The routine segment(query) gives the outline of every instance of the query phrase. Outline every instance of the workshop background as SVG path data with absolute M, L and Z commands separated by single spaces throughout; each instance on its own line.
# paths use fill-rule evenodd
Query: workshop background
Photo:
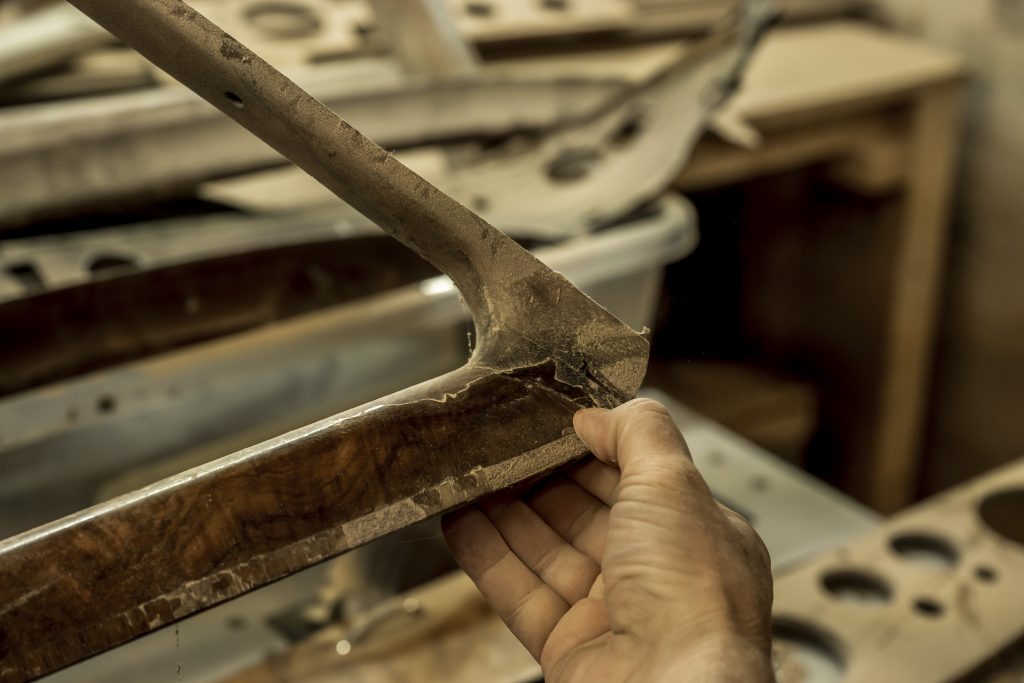
M 1016 0 L 703 0 L 195 0 L 189 3 L 417 172 L 526 247 L 635 329 L 649 328 L 653 349 L 643 393 L 667 403 L 715 495 L 750 519 L 771 550 L 776 587 L 777 664 L 779 681 L 1024 681 L 1024 125 L 1024 2 Z M 466 362 L 475 342 L 473 326 L 452 282 L 257 139 L 61 0 L 0 0 L 0 537 L 7 538 L 454 369 Z M 536 681 L 540 670 L 454 566 L 432 521 L 401 532 L 54 674 L 52 681 Z M 718 49 L 716 62 L 693 58 Z

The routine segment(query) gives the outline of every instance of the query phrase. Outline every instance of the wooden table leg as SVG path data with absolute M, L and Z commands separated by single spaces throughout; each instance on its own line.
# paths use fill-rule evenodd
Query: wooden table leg
M 875 434 L 865 473 L 863 496 L 868 503 L 883 512 L 891 512 L 911 502 L 918 486 L 921 439 L 932 375 L 936 327 L 947 247 L 950 201 L 960 132 L 962 87 L 960 83 L 950 83 L 923 90 L 914 106 L 905 194 L 893 266 L 894 274 L 883 353 L 883 366 Z

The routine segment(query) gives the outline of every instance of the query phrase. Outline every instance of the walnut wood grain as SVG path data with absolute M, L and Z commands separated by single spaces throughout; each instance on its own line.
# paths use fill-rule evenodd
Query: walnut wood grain
M 584 395 L 554 379 L 554 362 L 506 372 L 471 366 L 378 402 L 307 427 L 6 541 L 0 552 L 0 680 L 21 680 L 38 676 L 117 645 L 200 610 L 482 495 L 552 468 L 584 453 L 584 446 L 565 428 Z

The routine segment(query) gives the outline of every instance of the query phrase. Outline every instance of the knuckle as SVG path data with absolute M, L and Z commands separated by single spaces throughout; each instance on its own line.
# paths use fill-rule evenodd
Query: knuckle
M 763 568 L 770 568 L 771 564 L 770 554 L 762 538 L 750 524 L 741 516 L 734 512 L 730 522 L 737 533 L 742 550 L 748 558 L 756 558 L 761 564 Z
M 652 399 L 640 397 L 633 399 L 622 405 L 623 412 L 628 412 L 632 415 L 641 415 L 647 413 L 665 416 L 669 416 L 667 409 L 660 403 Z

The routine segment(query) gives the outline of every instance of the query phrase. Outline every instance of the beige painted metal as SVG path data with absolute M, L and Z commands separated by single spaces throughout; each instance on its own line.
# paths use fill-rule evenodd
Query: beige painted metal
M 266 2 L 262 0 L 199 0 L 192 3 L 196 10 L 224 29 L 263 58 L 278 67 L 381 51 L 379 46 L 368 40 L 368 36 L 376 27 L 378 22 L 369 3 L 360 1 L 308 0 L 281 2 Z
M 388 48 L 389 40 L 377 37 L 390 32 L 387 22 L 408 26 L 419 23 L 425 43 L 436 42 L 425 34 L 427 27 L 440 28 L 437 11 L 446 8 L 450 18 L 444 31 L 444 42 L 453 47 L 456 34 L 468 43 L 486 43 L 578 36 L 597 33 L 672 35 L 703 30 L 727 16 L 736 6 L 736 0 L 545 0 L 533 3 L 520 0 L 428 0 L 427 4 L 400 3 L 393 8 L 376 0 L 289 0 L 280 3 L 261 0 L 197 0 L 194 6 L 277 67 L 379 53 Z M 14 16 L 0 31 L 0 81 L 52 65 L 111 41 L 110 35 L 63 2 L 54 2 L 42 9 Z M 785 16 L 797 19 L 839 13 L 861 5 L 860 0 L 778 0 L 778 9 Z M 400 46 L 390 45 L 398 53 L 416 45 L 404 40 Z M 426 14 L 410 18 L 423 7 L 429 8 Z M 443 60 L 433 65 L 442 67 L 436 74 L 447 70 Z
M 55 65 L 81 52 L 113 42 L 113 37 L 73 7 L 63 2 L 33 13 L 28 14 L 14 21 L 0 25 L 0 83 Z
M 53 104 L 35 104 L 0 110 L 0 226 L 21 225 L 40 218 L 80 213 L 83 209 L 181 193 L 204 181 L 284 163 L 282 156 L 225 119 L 214 108 L 177 84 L 140 91 Z M 378 143 L 393 148 L 453 137 L 503 135 L 515 130 L 543 128 L 588 112 L 622 94 L 628 85 L 613 78 L 520 77 L 514 70 L 491 68 L 468 82 L 410 84 L 394 60 L 369 58 L 297 70 L 290 73 L 307 91 L 339 112 Z
M 371 0 L 376 16 L 384 20 L 377 20 L 390 49 L 409 73 L 428 77 L 437 76 L 447 77 L 471 74 L 476 67 L 479 56 L 455 24 L 454 18 L 443 0 Z
M 778 623 L 802 625 L 834 650 L 844 668 L 844 683 L 875 683 L 879 681 L 913 681 L 917 683 L 936 683 L 958 680 L 1015 642 L 1024 632 L 1024 459 L 904 511 L 870 533 L 779 578 L 775 585 L 775 616 Z M 1000 510 L 993 501 L 1001 495 Z
M 619 220 L 658 195 L 678 176 L 713 113 L 745 65 L 752 34 L 715 45 L 675 51 L 676 59 L 619 102 L 592 117 L 553 130 L 534 140 L 513 140 L 500 147 L 484 151 L 470 150 L 460 159 L 454 153 L 445 165 L 436 165 L 437 155 L 418 157 L 426 177 L 494 223 L 515 227 L 515 235 L 549 239 L 582 233 Z M 331 193 L 293 166 L 209 183 L 200 192 L 201 196 L 248 210 L 270 211 L 331 202 Z

